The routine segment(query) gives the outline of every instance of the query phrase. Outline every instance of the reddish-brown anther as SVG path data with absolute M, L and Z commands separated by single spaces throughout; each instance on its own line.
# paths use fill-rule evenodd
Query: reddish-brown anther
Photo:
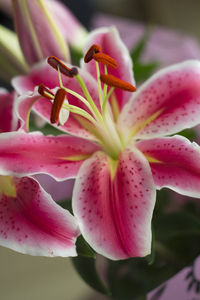
M 53 92 L 45 86 L 43 85 L 45 84 L 40 84 L 38 88 L 38 93 L 42 96 L 48 99 L 52 99 L 51 95 L 52 96 L 54 96 Z
M 101 63 L 105 65 L 114 69 L 116 69 L 118 65 L 117 64 L 116 60 L 108 55 L 103 53 L 96 53 L 92 55 L 94 56 L 93 57 L 96 61 Z
M 78 74 L 78 72 L 77 68 L 73 68 L 71 69 L 69 68 L 64 64 L 56 57 L 54 56 L 50 56 L 47 61 L 50 66 L 57 70 L 58 70 L 59 67 L 60 72 L 69 77 L 73 77 Z M 73 70 L 76 69 L 76 72 Z
M 108 74 L 109 75 L 103 74 L 100 77 L 101 81 L 109 86 L 114 87 L 127 91 L 131 92 L 135 92 L 136 91 L 136 87 L 135 87 L 129 83 L 126 82 L 112 75 Z
M 51 123 L 57 123 L 59 119 L 59 114 L 61 109 L 66 96 L 66 93 L 64 89 L 60 88 L 56 93 L 53 104 L 52 103 L 51 116 Z
M 93 58 L 93 56 L 96 52 L 97 53 L 101 52 L 101 47 L 99 45 L 95 44 L 93 44 L 89 49 L 86 54 L 84 58 L 84 62 L 86 63 L 90 62 Z

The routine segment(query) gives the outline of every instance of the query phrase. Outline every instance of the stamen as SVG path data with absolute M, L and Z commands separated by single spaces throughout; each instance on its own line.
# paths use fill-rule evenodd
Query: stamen
M 50 66 L 57 70 L 58 70 L 59 67 L 60 72 L 69 77 L 73 77 L 78 74 L 78 69 L 74 67 L 70 69 L 71 68 L 69 68 L 64 64 L 56 57 L 54 56 L 50 56 L 47 61 Z
M 93 56 L 96 52 L 97 53 L 101 52 L 101 47 L 99 45 L 95 44 L 93 44 L 89 49 L 86 54 L 84 58 L 84 62 L 86 63 L 90 62 L 93 58 Z
M 40 84 L 38 88 L 38 93 L 42 96 L 48 99 L 52 100 L 52 99 L 54 96 L 53 92 L 45 86 L 43 85 L 45 84 Z
M 72 76 L 72 77 L 77 75 L 78 73 L 78 69 L 76 67 L 72 67 L 70 71 L 70 73 Z
M 51 123 L 57 123 L 59 119 L 59 114 L 61 109 L 66 96 L 66 93 L 64 89 L 60 88 L 56 93 L 53 104 L 52 103 L 51 118 Z
M 132 85 L 131 84 L 124 81 L 112 75 L 108 74 L 109 75 L 103 74 L 100 77 L 101 81 L 109 86 L 114 87 L 127 91 L 131 92 L 135 92 L 136 90 L 136 88 Z
M 108 55 L 103 53 L 96 53 L 92 55 L 94 56 L 93 57 L 96 61 L 101 63 L 105 65 L 114 69 L 116 69 L 118 65 L 117 64 L 116 60 Z

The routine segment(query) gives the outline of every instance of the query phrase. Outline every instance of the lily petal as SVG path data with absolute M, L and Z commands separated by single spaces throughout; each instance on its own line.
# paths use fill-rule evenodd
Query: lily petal
M 136 143 L 137 148 L 142 151 L 149 161 L 152 170 L 154 181 L 158 189 L 165 187 L 170 188 L 178 193 L 192 197 L 200 198 L 200 147 L 196 143 L 192 143 L 184 137 L 180 136 L 175 136 L 173 137 L 157 138 L 153 139 L 140 141 Z
M 158 72 L 153 76 L 144 84 L 140 87 L 133 97 L 125 107 L 120 116 L 118 121 L 118 125 L 123 136 L 127 139 L 135 135 L 135 138 L 141 138 L 143 139 L 157 137 L 173 134 L 187 128 L 189 128 L 199 124 L 200 106 L 200 61 L 195 60 L 191 60 L 168 67 Z
M 19 252 L 32 255 L 53 256 L 76 256 L 75 241 L 79 233 L 77 224 L 75 218 L 67 211 L 63 209 L 54 202 L 50 195 L 43 190 L 37 181 L 32 178 L 24 177 L 23 178 L 11 177 L 10 179 L 16 191 L 16 195 L 0 194 L 0 245 L 7 247 Z M 1 175 L 0 182 L 2 179 Z
M 75 177 L 83 161 L 91 155 L 91 154 L 99 149 L 94 143 L 87 141 L 83 139 L 65 135 L 55 136 L 45 136 L 39 132 L 27 133 L 19 131 L 18 132 L 4 133 L 0 134 L 0 171 L 1 175 L 8 175 L 21 176 L 41 173 L 45 173 L 50 175 L 59 181 Z
M 117 61 L 118 67 L 117 69 L 112 69 L 108 67 L 108 73 L 117 77 L 122 80 L 126 81 L 135 86 L 135 83 L 133 75 L 133 70 L 132 61 L 130 57 L 129 52 L 125 45 L 122 41 L 120 37 L 118 32 L 115 27 L 104 27 L 99 29 L 95 30 L 90 34 L 88 35 L 84 51 L 85 54 L 92 44 L 98 44 L 101 48 L 102 52 L 112 57 Z M 130 93 L 122 90 L 116 89 L 115 92 L 115 96 L 120 109 L 127 103 L 130 97 Z M 94 60 L 93 60 L 86 64 L 82 60 L 81 64 L 83 69 L 87 70 L 89 72 L 97 79 L 96 65 Z M 104 67 L 100 65 L 100 69 L 103 75 L 104 72 Z
M 52 104 L 48 99 L 42 98 L 38 101 L 35 102 L 35 99 L 31 99 L 31 95 L 30 91 L 34 91 L 35 87 L 42 83 L 50 89 L 53 89 L 59 86 L 58 75 L 57 71 L 52 68 L 44 61 L 43 61 L 32 68 L 31 73 L 27 76 L 20 76 L 16 77 L 11 81 L 15 89 L 22 97 L 19 101 L 20 109 L 19 107 L 20 112 L 24 110 L 23 116 L 24 114 L 23 120 L 27 111 L 28 112 L 34 102 L 33 110 L 41 116 L 48 122 L 50 122 L 50 115 Z M 62 126 L 59 126 L 58 130 L 59 129 L 65 132 L 82 137 L 91 139 L 95 139 L 94 135 L 90 133 L 87 129 L 82 126 L 82 121 L 85 121 L 85 119 L 72 113 L 70 113 L 68 121 Z M 85 81 L 86 85 L 92 96 L 93 100 L 99 109 L 99 98 L 97 84 L 93 77 L 87 72 L 85 72 L 79 69 L 79 73 Z M 63 75 L 62 80 L 64 86 L 69 88 L 79 94 L 84 96 L 80 86 L 76 78 L 70 78 Z M 83 108 L 87 111 L 89 110 L 86 107 L 80 100 L 73 96 L 68 93 L 67 98 L 69 103 L 78 107 Z M 91 123 L 87 122 L 92 129 L 93 127 Z M 27 91 L 29 94 L 26 98 Z
M 139 256 L 144 256 L 150 253 L 151 249 L 151 221 L 156 195 L 151 171 L 148 163 L 142 154 L 136 148 L 134 151 L 127 149 L 120 155 L 119 162 L 109 161 L 108 157 L 101 152 L 95 153 L 92 157 L 85 161 L 81 167 L 76 180 L 73 195 L 73 208 L 74 214 L 78 221 L 82 233 L 87 242 L 99 253 L 113 260 Z
M 68 61 L 70 60 L 69 51 L 67 44 L 60 33 L 60 30 L 54 22 L 53 17 L 45 4 L 45 1 L 29 1 L 13 0 L 13 9 L 15 24 L 15 28 L 18 35 L 19 41 L 24 55 L 28 64 L 31 65 L 51 55 L 54 55 L 63 60 Z
M 0 132 L 7 132 L 15 130 L 18 128 L 18 122 L 17 117 L 14 113 L 13 110 L 13 106 L 15 98 L 15 96 L 16 96 L 14 92 L 10 93 L 5 90 L 0 88 Z

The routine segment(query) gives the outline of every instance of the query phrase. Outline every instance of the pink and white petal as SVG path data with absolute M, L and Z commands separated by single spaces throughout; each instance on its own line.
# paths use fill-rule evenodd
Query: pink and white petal
M 38 93 L 34 93 L 30 92 L 22 96 L 18 97 L 17 101 L 15 103 L 15 110 L 21 122 L 21 129 L 28 132 L 29 130 L 29 115 L 31 111 L 31 109 L 40 117 L 45 121 L 49 123 L 51 113 L 52 105 L 51 101 L 45 98 L 42 98 Z M 62 126 L 58 126 L 55 124 L 51 124 L 51 125 L 60 130 L 64 132 L 68 131 L 67 132 L 80 137 L 88 139 L 95 139 L 95 137 L 89 133 L 86 129 L 82 127 L 78 121 L 73 117 L 73 114 L 70 114 L 66 124 Z
M 113 75 L 135 86 L 135 81 L 134 81 L 132 61 L 131 57 L 130 57 L 128 49 L 122 41 L 116 28 L 114 27 L 104 27 L 95 30 L 87 36 L 86 44 L 84 49 L 84 53 L 86 53 L 92 44 L 97 44 L 101 46 L 102 52 L 113 57 L 117 61 L 118 67 L 117 69 L 113 69 L 108 66 L 108 73 Z M 124 90 L 115 89 L 115 95 L 120 108 L 122 108 L 128 101 L 130 97 L 130 92 L 122 91 Z M 81 65 L 83 69 L 89 71 L 97 79 L 96 66 L 95 61 L 93 60 L 86 64 L 82 60 Z M 104 73 L 104 67 L 102 64 L 100 67 L 101 73 Z
M 74 214 L 78 221 L 81 232 L 88 243 L 99 253 L 113 260 L 144 256 L 149 254 L 151 250 L 151 221 L 156 195 L 151 171 L 148 163 L 144 156 L 137 149 L 131 150 L 127 149 L 120 156 L 116 172 L 113 179 L 111 175 L 110 164 L 109 158 L 102 152 L 97 152 L 90 158 L 84 162 L 79 171 L 78 176 L 75 182 L 72 205 Z
M 44 61 L 33 68 L 29 75 L 25 76 L 19 76 L 13 79 L 12 83 L 17 92 L 22 96 L 22 106 L 25 105 L 27 92 L 34 91 L 35 87 L 42 83 L 50 89 L 55 89 L 53 88 L 59 87 L 58 75 L 57 71 L 48 65 L 46 61 Z M 58 129 L 71 134 L 89 139 L 95 139 L 94 135 L 81 125 L 77 118 L 77 115 L 70 113 L 68 121 L 64 125 L 59 127 Z M 83 79 L 93 99 L 93 100 L 99 109 L 100 107 L 99 97 L 97 83 L 94 79 L 90 74 L 79 69 L 79 73 Z M 33 106 L 33 110 L 41 116 L 48 122 L 50 122 L 50 115 L 52 104 L 48 99 L 42 98 L 35 102 Z M 79 94 L 79 95 L 84 96 L 81 88 L 76 78 L 71 78 L 64 76 L 62 76 L 63 85 Z M 87 107 L 80 100 L 73 96 L 68 93 L 67 96 L 69 103 L 84 109 L 88 111 Z M 68 64 L 69 68 L 72 66 Z M 86 120 L 81 117 L 78 118 Z M 91 128 L 93 126 L 90 122 Z M 57 125 L 54 126 L 57 127 Z
M 200 198 L 200 147 L 196 143 L 192 143 L 187 139 L 181 136 L 176 136 L 172 137 L 158 138 L 153 139 L 140 141 L 136 143 L 136 147 L 146 156 L 149 161 L 152 170 L 154 181 L 158 189 L 165 187 L 167 187 L 181 194 L 186 195 L 192 197 Z
M 2 133 L 0 136 L 0 175 L 6 175 L 23 176 L 41 173 L 48 174 L 59 181 L 75 177 L 83 161 L 100 148 L 93 143 L 83 139 L 66 135 L 54 136 L 45 136 L 39 132 L 27 133 L 20 131 L 17 132 L 9 133 Z
M 13 110 L 13 106 L 15 98 L 15 96 L 16 96 L 14 92 L 10 93 L 4 89 L 0 89 L 0 132 L 7 132 L 15 130 L 18 128 L 18 121 L 17 116 L 16 116 L 14 111 Z
M 36 86 L 38 86 L 43 83 L 46 86 L 50 89 L 52 89 L 60 85 L 59 84 L 58 74 L 56 70 L 49 66 L 46 60 L 44 60 L 34 65 L 28 75 L 16 76 L 16 77 L 12 79 L 12 84 L 14 88 L 19 95 L 22 95 L 28 92 L 33 92 Z
M 137 138 L 141 138 L 143 139 L 163 136 L 164 135 L 169 135 L 194 126 L 200 123 L 200 87 L 199 83 L 200 79 L 200 61 L 194 60 L 190 60 L 166 68 L 158 72 L 154 75 L 144 84 L 143 84 L 133 96 L 122 112 L 118 121 L 118 125 L 122 133 L 125 137 L 135 134 Z
M 37 91 L 39 89 L 36 87 L 34 92 L 26 92 L 26 94 L 18 97 L 17 96 L 14 105 L 14 111 L 20 121 L 20 129 L 21 129 L 27 132 L 29 131 L 29 119 L 31 110 L 35 102 L 39 100 L 41 96 L 40 96 Z
M 21 178 L 13 177 L 11 178 L 16 189 L 16 197 L 9 196 L 4 194 L 0 194 L 0 245 L 4 246 L 19 252 L 27 254 L 45 256 L 64 256 L 76 256 L 75 242 L 79 232 L 76 220 L 70 213 L 55 203 L 49 194 L 44 191 L 37 181 L 32 178 L 26 177 Z

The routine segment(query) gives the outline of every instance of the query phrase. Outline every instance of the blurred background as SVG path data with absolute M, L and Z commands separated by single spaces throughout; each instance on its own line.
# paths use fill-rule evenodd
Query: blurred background
M 200 39 L 200 20 L 199 16 L 200 8 L 200 0 L 96 0 L 65 0 L 64 2 L 72 11 L 79 20 L 89 29 L 100 26 L 115 24 L 119 27 L 124 39 L 131 49 L 145 30 L 145 25 L 152 25 L 159 34 L 152 37 L 151 43 L 152 51 L 157 57 L 160 52 L 160 57 L 166 65 L 179 60 L 179 56 L 183 55 L 182 59 L 193 58 L 200 58 L 200 48 L 198 40 Z M 0 300 L 90 300 L 97 299 L 102 300 L 107 298 L 95 292 L 91 289 L 79 278 L 71 264 L 70 259 L 58 258 L 47 258 L 26 256 L 1 247 L 0 248 Z M 0 12 L 0 23 L 8 27 L 13 28 L 11 18 L 4 12 Z M 165 52 L 158 50 L 165 47 Z M 26 0 L 29 1 L 37 1 L 35 0 Z

